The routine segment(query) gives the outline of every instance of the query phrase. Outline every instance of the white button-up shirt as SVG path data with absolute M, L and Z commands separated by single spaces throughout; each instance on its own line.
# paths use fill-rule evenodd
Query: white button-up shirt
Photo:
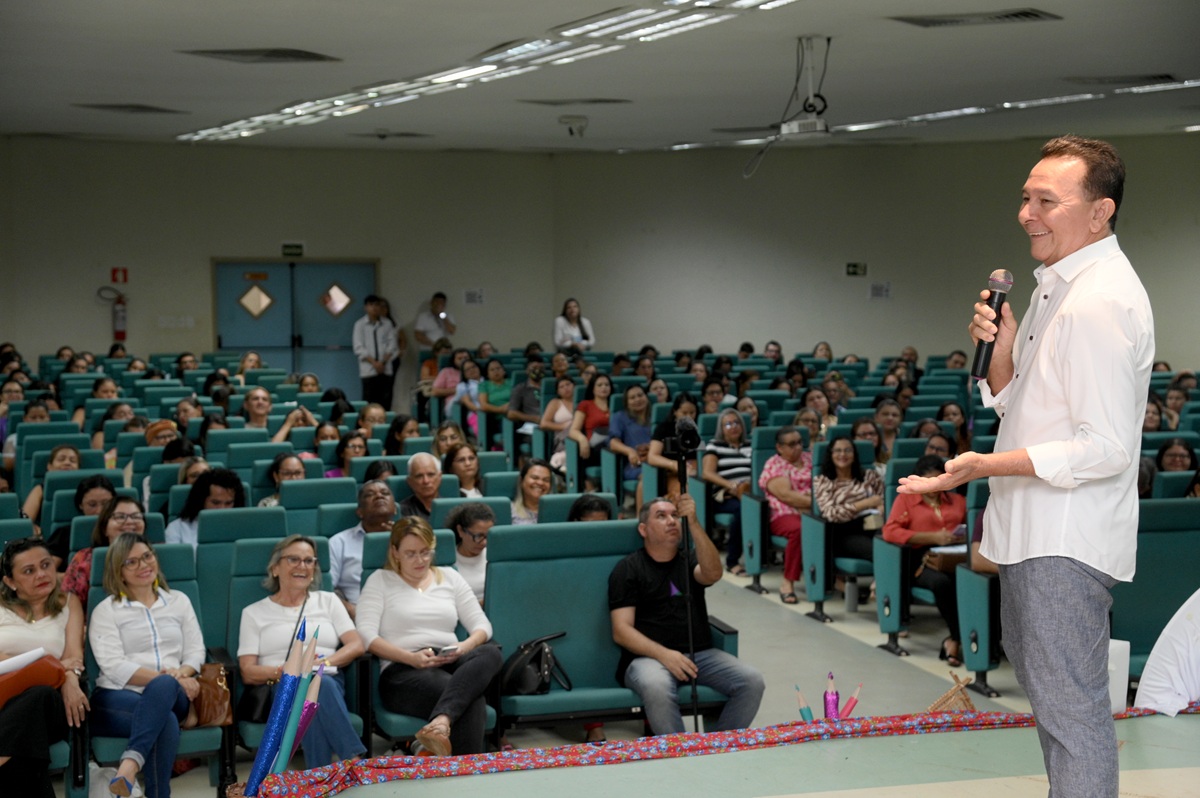
M 1026 448 L 1037 477 L 991 477 L 981 554 L 999 564 L 1011 564 L 1042 556 L 1068 556 L 1124 582 L 1133 579 L 1138 518 L 1137 474 L 1142 426 L 1154 353 L 1153 317 L 1146 291 L 1112 235 L 1076 252 L 1049 267 L 1042 265 L 1035 270 L 1038 286 L 1029 309 L 1019 327 L 1014 350 L 1014 378 L 994 397 L 985 379 L 980 384 L 985 403 L 995 406 L 1002 419 L 995 448 L 999 452 Z
M 96 686 L 112 689 L 125 689 L 141 693 L 145 687 L 128 684 L 129 680 L 140 666 L 156 672 L 190 666 L 198 673 L 205 659 L 205 647 L 197 617 L 188 596 L 180 591 L 159 589 L 157 599 L 150 608 L 125 598 L 111 596 L 96 606 L 89 621 L 89 641 L 100 671 Z

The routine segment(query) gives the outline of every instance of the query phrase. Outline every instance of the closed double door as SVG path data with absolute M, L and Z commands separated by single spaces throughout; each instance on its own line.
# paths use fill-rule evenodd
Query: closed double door
M 376 290 L 377 264 L 373 261 L 328 262 L 225 260 L 214 263 L 218 348 L 227 351 L 256 350 L 268 366 L 300 373 L 312 372 L 318 375 L 323 388 L 340 387 L 352 398 L 358 398 L 360 387 L 357 363 L 352 351 L 353 323 L 364 314 L 363 299 Z

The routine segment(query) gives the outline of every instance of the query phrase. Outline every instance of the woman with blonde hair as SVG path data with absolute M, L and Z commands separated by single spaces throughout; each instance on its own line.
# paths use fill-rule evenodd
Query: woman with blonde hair
M 500 649 L 491 642 L 492 627 L 466 580 L 454 570 L 435 566 L 436 540 L 432 527 L 420 517 L 403 517 L 393 526 L 386 565 L 372 573 L 364 585 L 357 607 L 357 627 L 367 650 L 382 659 L 378 689 L 382 703 L 389 711 L 426 718 L 430 721 L 416 734 L 415 753 L 427 752 L 439 756 L 484 752 L 486 719 L 485 689 L 503 665 Z M 469 632 L 465 640 L 457 640 L 455 630 L 459 623 Z
M 172 769 L 179 745 L 180 730 L 200 689 L 196 676 L 206 656 L 203 638 L 193 606 L 185 593 L 170 590 L 160 569 L 153 549 L 145 536 L 125 533 L 112 542 L 105 558 L 103 584 L 108 597 L 94 608 L 89 623 L 89 641 L 100 672 L 92 699 L 91 734 L 129 738 L 109 791 L 117 795 L 130 796 L 139 771 L 144 775 L 146 795 L 156 798 L 169 798 Z

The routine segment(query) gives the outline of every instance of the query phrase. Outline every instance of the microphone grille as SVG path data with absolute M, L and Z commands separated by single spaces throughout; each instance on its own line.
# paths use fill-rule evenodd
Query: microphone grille
M 1010 290 L 1013 284 L 1013 276 L 1010 271 L 1002 269 L 996 269 L 989 275 L 988 286 L 989 291 L 1006 293 Z

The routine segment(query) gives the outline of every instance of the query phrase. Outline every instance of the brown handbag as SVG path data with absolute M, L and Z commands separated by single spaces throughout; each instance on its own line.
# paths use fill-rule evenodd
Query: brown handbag
M 233 709 L 225 669 L 220 663 L 207 663 L 202 665 L 200 673 L 196 676 L 200 689 L 192 705 L 192 710 L 196 716 L 195 727 L 219 727 L 231 725 L 233 721 Z
M 0 708 L 30 687 L 39 686 L 48 686 L 55 689 L 61 688 L 65 680 L 65 670 L 60 661 L 51 655 L 45 655 L 15 671 L 0 675 Z

